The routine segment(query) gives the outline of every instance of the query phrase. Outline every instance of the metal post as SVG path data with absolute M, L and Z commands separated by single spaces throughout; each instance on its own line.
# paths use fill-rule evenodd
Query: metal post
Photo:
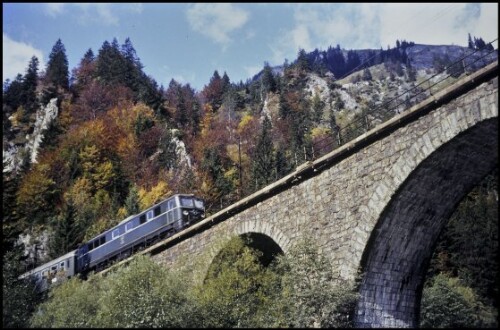
M 241 157 L 241 146 L 240 148 L 241 142 L 241 138 L 239 135 L 238 140 L 238 154 L 239 160 L 238 158 L 239 164 L 239 180 L 240 186 L 238 190 L 238 194 L 240 200 L 241 198 L 243 186 L 242 183 L 242 176 Z

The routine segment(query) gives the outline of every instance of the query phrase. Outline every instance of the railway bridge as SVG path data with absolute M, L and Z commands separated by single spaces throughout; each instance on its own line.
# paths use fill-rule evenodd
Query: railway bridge
M 355 139 L 316 160 L 304 163 L 289 175 L 211 216 L 191 227 L 146 250 L 156 262 L 171 266 L 202 255 L 207 268 L 227 241 L 238 235 L 250 235 L 261 250 L 267 253 L 286 252 L 306 231 L 310 232 L 324 254 L 329 255 L 335 264 L 334 272 L 344 278 L 353 278 L 360 269 L 364 274 L 359 290 L 360 298 L 357 304 L 355 322 L 357 327 L 417 327 L 421 292 L 428 263 L 439 234 L 460 201 L 476 184 L 498 164 L 498 61 L 466 77 Z

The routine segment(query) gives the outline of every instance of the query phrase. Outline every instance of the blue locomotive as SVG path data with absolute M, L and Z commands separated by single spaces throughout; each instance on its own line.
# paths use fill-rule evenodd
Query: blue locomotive
M 191 194 L 176 194 L 158 203 L 136 215 L 132 215 L 122 221 L 117 225 L 84 243 L 74 250 L 62 256 L 21 275 L 19 278 L 33 277 L 39 290 L 42 291 L 47 290 L 51 283 L 64 280 L 78 274 L 86 274 L 90 271 L 99 271 L 105 268 L 115 261 L 123 259 L 144 248 L 174 234 L 205 217 L 204 201 Z

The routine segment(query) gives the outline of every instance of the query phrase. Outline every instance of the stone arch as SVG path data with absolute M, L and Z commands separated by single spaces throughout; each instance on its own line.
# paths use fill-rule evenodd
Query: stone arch
M 290 246 L 290 241 L 288 237 L 280 230 L 276 227 L 267 222 L 263 221 L 255 220 L 247 220 L 249 221 L 244 221 L 237 225 L 234 231 L 235 235 L 242 235 L 252 233 L 256 233 L 264 235 L 268 237 L 273 240 L 284 253 L 286 253 Z
M 454 128 L 448 131 L 441 125 L 442 143 L 432 143 L 426 133 L 405 153 L 388 173 L 387 179 L 377 187 L 368 205 L 372 214 L 380 214 L 363 253 L 361 265 L 364 276 L 360 288 L 360 298 L 357 305 L 356 322 L 357 327 L 369 326 L 382 327 L 418 327 L 420 297 L 426 270 L 439 234 L 460 201 L 474 186 L 498 164 L 498 120 L 494 113 L 483 113 L 477 109 L 483 119 L 468 129 Z M 443 120 L 450 118 L 451 114 Z
M 273 252 L 278 251 L 285 254 L 290 245 L 290 241 L 282 231 L 267 222 L 256 220 L 246 220 L 248 221 L 243 221 L 236 225 L 232 231 L 221 239 L 213 243 L 209 251 L 206 264 L 205 263 L 203 280 L 205 279 L 212 264 L 231 239 L 237 236 L 250 236 L 255 240 L 255 244 L 252 247 L 260 249 L 264 249 L 271 248 Z M 268 256 L 264 256 L 265 259 Z

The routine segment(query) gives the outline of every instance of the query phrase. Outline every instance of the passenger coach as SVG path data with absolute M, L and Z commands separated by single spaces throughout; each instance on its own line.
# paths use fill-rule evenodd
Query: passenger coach
M 46 290 L 50 284 L 55 282 L 59 279 L 65 279 L 80 273 L 85 274 L 93 270 L 99 271 L 109 266 L 111 262 L 125 258 L 145 247 L 155 243 L 184 229 L 203 218 L 205 214 L 205 210 L 203 200 L 191 194 L 177 194 L 151 207 L 136 215 L 131 215 L 117 225 L 84 243 L 77 249 L 32 270 L 20 276 L 19 279 L 31 276 L 35 279 L 38 288 L 42 291 Z

